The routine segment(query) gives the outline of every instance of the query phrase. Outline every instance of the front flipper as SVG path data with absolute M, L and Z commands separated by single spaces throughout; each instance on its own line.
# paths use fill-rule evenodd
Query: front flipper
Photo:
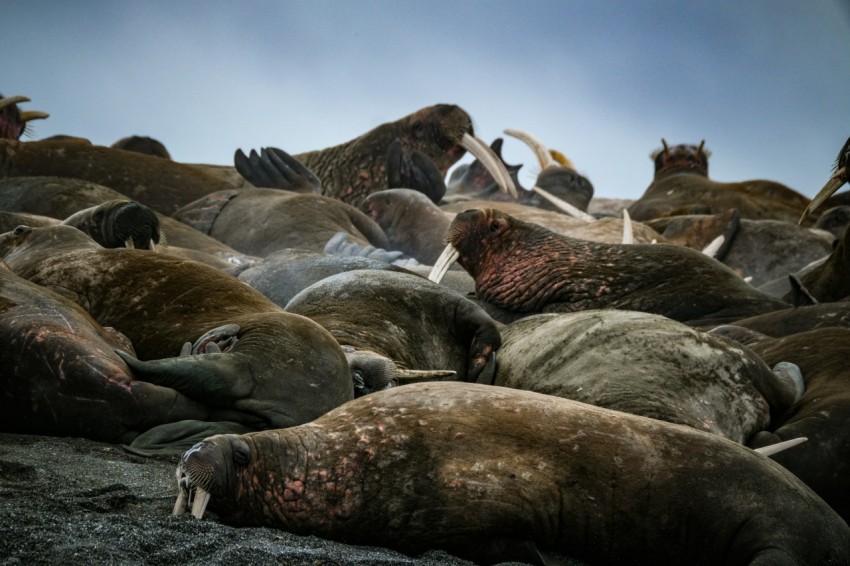
M 261 154 L 251 149 L 250 156 L 246 156 L 240 148 L 235 152 L 234 163 L 237 170 L 243 177 L 256 187 L 273 188 L 302 193 L 310 193 L 321 194 L 321 181 L 311 170 L 294 157 L 279 148 L 261 148 Z
M 435 204 L 440 202 L 446 193 L 446 186 L 443 176 L 430 158 L 417 150 L 408 155 L 404 151 L 400 142 L 396 140 L 388 148 L 387 163 L 388 188 L 409 188 L 425 194 Z
M 241 424 L 234 422 L 220 421 L 212 422 L 196 420 L 185 420 L 172 423 L 168 423 L 151 428 L 137 437 L 128 445 L 122 445 L 124 449 L 131 453 L 143 456 L 166 455 L 180 454 L 207 437 L 220 434 L 244 434 L 254 430 Z

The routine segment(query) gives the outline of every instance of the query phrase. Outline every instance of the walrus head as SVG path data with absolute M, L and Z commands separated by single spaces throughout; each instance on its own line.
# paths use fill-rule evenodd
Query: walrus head
M 224 503 L 229 499 L 223 496 L 228 486 L 234 485 L 240 470 L 251 461 L 251 451 L 249 445 L 236 435 L 216 435 L 196 444 L 182 455 L 176 471 L 178 495 L 173 511 L 174 515 L 182 514 L 191 506 L 191 514 L 197 518 L 202 518 L 211 497 L 216 497 L 218 503 Z
M 3 97 L 0 93 L 0 139 L 18 140 L 22 135 L 28 131 L 28 122 L 35 119 L 43 119 L 49 116 L 47 113 L 38 111 L 22 111 L 18 108 L 17 104 L 21 102 L 30 102 L 29 98 L 22 96 Z
M 848 138 L 837 156 L 831 177 L 815 196 L 802 214 L 798 222 L 800 224 L 816 209 L 828 199 L 833 194 L 846 183 L 850 182 L 850 174 L 847 170 L 848 161 L 850 161 L 850 138 Z
M 135 201 L 116 199 L 77 212 L 64 220 L 63 224 L 73 226 L 86 233 L 102 246 L 108 248 L 118 248 L 123 247 L 156 250 L 158 244 L 165 244 L 165 238 L 161 231 L 159 219 L 153 210 Z
M 684 172 L 697 174 L 708 177 L 708 159 L 711 155 L 710 151 L 704 149 L 704 139 L 698 146 L 689 144 L 681 144 L 670 147 L 662 137 L 662 147 L 654 151 L 650 156 L 655 165 L 655 178 L 672 173 L 680 173 Z

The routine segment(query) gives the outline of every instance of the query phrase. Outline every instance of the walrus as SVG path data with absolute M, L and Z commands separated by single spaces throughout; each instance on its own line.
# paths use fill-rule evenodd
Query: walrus
M 341 344 L 382 354 L 406 369 L 427 370 L 454 370 L 459 380 L 491 382 L 494 368 L 493 358 L 501 343 L 498 326 L 483 309 L 457 293 L 411 273 L 371 270 L 353 270 L 330 276 L 311 285 L 292 298 L 286 306 L 286 311 L 308 317 L 326 328 Z
M 798 277 L 799 285 L 782 298 L 793 305 L 808 304 L 813 301 L 820 302 L 828 302 L 850 300 L 850 228 L 845 228 L 844 233 L 835 243 L 834 247 L 825 261 L 802 273 Z
M 850 559 L 850 527 L 794 475 L 767 458 L 727 439 L 681 426 L 541 394 L 479 384 L 442 382 L 406 385 L 359 398 L 306 425 L 281 430 L 209 437 L 183 454 L 177 469 L 178 496 L 174 512 L 183 513 L 191 499 L 194 516 L 202 518 L 207 507 L 227 524 L 260 525 L 362 545 L 384 546 L 414 555 L 435 547 L 484 565 L 511 560 L 541 563 L 540 554 L 561 554 L 594 564 L 847 564 Z
M 29 102 L 31 100 L 24 96 L 17 96 L 5 97 L 0 93 L 0 139 L 19 140 L 24 134 L 28 132 L 28 124 L 31 120 L 48 118 L 50 114 L 40 111 L 21 111 L 17 103 Z
M 726 266 L 703 254 L 684 247 L 664 244 L 604 244 L 559 235 L 539 225 L 524 222 L 494 209 L 474 209 L 457 215 L 447 234 L 446 261 L 434 266 L 431 277 L 438 281 L 447 264 L 456 257 L 459 264 L 475 279 L 476 295 L 481 299 L 506 309 L 528 314 L 538 312 L 564 312 L 605 308 L 642 311 L 662 315 L 690 325 L 717 324 L 788 307 L 787 303 L 753 289 Z
M 59 224 L 61 220 L 41 215 L 18 212 L 13 212 L 0 210 L 0 233 L 11 231 L 19 225 L 25 225 L 37 227 L 47 226 Z
M 312 320 L 284 311 L 261 294 L 231 276 L 199 263 L 136 249 L 104 249 L 75 227 L 60 225 L 43 228 L 19 227 L 13 232 L 0 235 L 0 255 L 18 275 L 53 290 L 81 305 L 101 325 L 114 327 L 131 340 L 138 358 L 125 353 L 120 354 L 137 379 L 175 388 L 216 408 L 209 420 L 232 421 L 256 429 L 286 426 L 308 421 L 353 397 L 353 387 L 346 358 L 333 336 Z
M 162 232 L 159 219 L 153 210 L 139 203 L 125 199 L 115 199 L 79 211 L 64 219 L 62 223 L 76 228 L 84 232 L 100 245 L 106 248 L 124 247 L 156 250 L 160 243 L 165 244 L 165 238 Z
M 732 208 L 737 209 L 742 218 L 757 219 L 770 219 L 796 222 L 810 200 L 804 195 L 778 182 L 767 180 L 752 180 L 735 183 L 718 182 L 709 178 L 708 167 L 709 152 L 705 147 L 704 141 L 698 145 L 682 144 L 670 147 L 662 138 L 663 148 L 652 153 L 655 169 L 653 180 L 640 198 L 629 206 L 628 211 L 633 220 L 644 221 L 660 217 L 693 214 L 718 214 Z
M 211 414 L 209 408 L 174 389 L 138 380 L 115 349 L 132 351 L 132 345 L 119 333 L 105 329 L 77 304 L 50 290 L 17 276 L 0 259 L 0 431 L 61 436 L 79 436 L 105 442 L 130 443 L 140 434 L 156 426 L 186 420 L 204 420 Z
M 847 478 L 850 473 L 850 434 L 847 424 L 850 419 L 850 370 L 847 365 L 850 354 L 850 328 L 820 328 L 776 339 L 764 340 L 751 345 L 752 350 L 770 364 L 779 359 L 788 360 L 798 365 L 805 380 L 806 388 L 802 397 L 781 420 L 772 424 L 770 431 L 758 434 L 749 443 L 756 448 L 782 440 L 806 436 L 810 440 L 790 450 L 772 457 L 792 472 L 816 492 L 846 521 L 850 521 L 850 492 L 847 488 Z
M 146 136 L 133 135 L 119 139 L 110 146 L 115 149 L 120 149 L 158 157 L 171 160 L 170 154 L 162 142 L 156 139 Z
M 816 210 L 820 208 L 824 203 L 829 203 L 834 193 L 850 180 L 850 173 L 847 169 L 848 162 L 850 162 L 850 136 L 840 150 L 836 159 L 832 174 L 825 184 L 818 192 L 805 209 L 797 222 L 801 225 Z M 825 206 L 828 208 L 848 203 L 837 201 Z
M 501 328 L 502 342 L 494 384 L 563 397 L 611 409 L 663 420 L 718 434 L 742 444 L 778 419 L 803 393 L 803 381 L 794 367 L 773 372 L 755 353 L 717 336 L 695 330 L 683 324 L 661 316 L 633 311 L 593 310 L 577 313 L 531 315 Z
M 735 321 L 734 325 L 748 328 L 770 337 L 781 337 L 806 331 L 829 326 L 850 328 L 850 301 L 840 302 L 820 303 L 811 305 L 807 305 L 775 311 Z

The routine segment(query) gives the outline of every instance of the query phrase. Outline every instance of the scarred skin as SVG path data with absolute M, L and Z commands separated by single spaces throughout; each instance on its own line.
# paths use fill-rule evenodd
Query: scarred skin
M 204 483 L 211 494 L 209 508 L 222 520 L 233 525 L 262 525 L 356 544 L 389 547 L 414 555 L 436 547 L 483 564 L 517 559 L 517 549 L 535 547 L 543 552 L 553 551 L 594 564 L 846 564 L 850 557 L 850 528 L 796 477 L 770 460 L 728 440 L 687 428 L 541 394 L 473 384 L 431 383 L 403 386 L 359 398 L 304 426 L 260 433 L 210 437 L 184 454 L 178 470 L 187 486 Z
M 232 277 L 206 265 L 140 250 L 101 248 L 80 230 L 60 225 L 0 235 L 0 254 L 17 274 L 33 282 L 52 289 L 75 301 L 102 325 L 114 327 L 130 339 L 141 362 L 124 355 L 136 375 L 148 381 L 174 387 L 217 408 L 211 419 L 234 421 L 256 429 L 292 425 L 312 419 L 354 396 L 347 362 L 337 342 L 321 326 L 301 316 L 287 313 L 256 291 Z M 191 356 L 176 357 L 185 342 L 196 342 L 204 333 L 227 324 L 238 324 L 237 343 L 222 353 L 208 353 L 202 348 Z
M 460 253 L 458 263 L 475 279 L 477 297 L 501 307 L 520 312 L 564 312 L 603 308 L 614 308 L 656 313 L 691 325 L 721 323 L 788 307 L 786 303 L 755 290 L 725 266 L 699 252 L 678 246 L 659 244 L 608 244 L 585 241 L 556 234 L 538 225 L 524 222 L 493 209 L 476 209 L 459 214 L 452 223 L 447 239 Z
M 806 387 L 803 396 L 787 413 L 782 420 L 771 426 L 772 433 L 763 433 L 751 441 L 751 446 L 760 446 L 801 436 L 808 437 L 808 441 L 793 449 L 777 454 L 773 458 L 802 480 L 825 500 L 846 521 L 850 521 L 850 492 L 847 488 L 847 478 L 850 473 L 850 432 L 847 425 L 850 420 L 850 369 L 846 363 L 850 358 L 850 328 L 821 328 L 777 339 L 767 339 L 749 346 L 769 364 L 780 359 L 790 361 L 798 365 L 805 379 Z
M 668 151 L 660 150 L 654 155 L 655 167 L 654 179 L 643 195 L 627 209 L 633 220 L 646 221 L 655 218 L 692 214 L 719 214 L 731 208 L 737 209 L 743 218 L 781 220 L 796 223 L 809 201 L 807 197 L 782 184 L 767 180 L 753 180 L 736 183 L 717 182 L 708 178 L 708 153 L 700 146 L 683 144 L 670 147 Z
M 172 389 L 135 379 L 130 369 L 114 350 L 131 348 L 124 337 L 104 329 L 78 305 L 48 289 L 39 286 L 15 275 L 0 260 L 0 412 L 0 431 L 36 434 L 81 436 L 99 441 L 129 443 L 139 434 L 157 425 L 190 419 L 205 419 L 210 409 Z
M 387 157 L 390 146 L 396 140 L 401 143 L 403 151 L 410 153 L 417 150 L 431 159 L 444 178 L 449 168 L 462 157 L 466 151 L 458 144 L 464 133 L 473 134 L 471 118 L 464 110 L 455 105 L 439 104 L 427 107 L 393 122 L 385 123 L 350 141 L 328 148 L 294 155 L 297 159 L 310 169 L 322 180 L 323 195 L 339 199 L 358 208 L 368 193 L 389 188 L 387 177 Z

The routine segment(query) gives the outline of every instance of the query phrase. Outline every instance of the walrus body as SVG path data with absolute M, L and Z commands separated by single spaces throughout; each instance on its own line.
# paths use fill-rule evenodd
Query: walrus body
M 126 340 L 102 328 L 80 307 L 66 298 L 15 275 L 0 260 L 0 431 L 22 433 L 79 436 L 101 441 L 128 443 L 141 433 L 155 426 L 188 419 L 205 419 L 209 414 L 209 408 L 172 389 L 136 380 L 128 366 L 115 352 L 116 348 L 129 349 Z
M 208 438 L 184 454 L 178 469 L 178 484 L 187 490 L 201 488 L 210 494 L 209 508 L 228 524 L 263 525 L 357 544 L 385 546 L 413 554 L 436 547 L 483 564 L 522 558 L 513 551 L 522 546 L 561 553 L 593 564 L 846 564 L 850 559 L 850 529 L 828 506 L 793 475 L 765 457 L 725 439 L 683 427 L 545 395 L 477 384 L 433 383 L 404 386 L 362 397 L 308 424 L 283 430 Z
M 799 366 L 806 383 L 805 393 L 783 418 L 771 426 L 772 433 L 761 433 L 754 438 L 750 445 L 761 446 L 801 436 L 808 437 L 808 441 L 793 449 L 774 455 L 774 459 L 796 475 L 824 499 L 846 521 L 850 521 L 850 490 L 846 489 L 850 465 L 850 373 L 847 363 L 850 358 L 850 328 L 821 328 L 778 339 L 766 339 L 750 346 L 769 364 L 781 359 L 791 361 Z
M 767 428 L 773 416 L 781 416 L 799 396 L 794 383 L 783 381 L 757 356 L 744 348 L 731 345 L 723 339 L 693 329 L 665 317 L 631 311 L 595 310 L 578 313 L 533 315 L 501 328 L 503 344 L 499 352 L 495 384 L 563 397 L 599 406 L 685 425 L 744 443 L 754 434 Z
M 503 308 L 525 313 L 578 311 L 600 308 L 614 308 L 654 313 L 693 325 L 717 324 L 788 307 L 787 303 L 755 290 L 727 267 L 701 253 L 680 246 L 635 244 L 631 245 L 595 243 L 559 235 L 535 224 L 523 222 L 499 211 L 489 209 L 468 211 L 457 215 L 451 226 L 446 240 L 459 252 L 458 261 L 475 280 L 477 297 Z
M 80 231 L 67 225 L 17 231 L 0 235 L 0 253 L 16 274 L 67 296 L 85 308 L 101 325 L 114 327 L 131 340 L 139 359 L 123 356 L 138 378 L 178 389 L 217 408 L 210 420 L 230 420 L 258 429 L 303 423 L 352 398 L 353 386 L 344 354 L 332 336 L 314 321 L 284 311 L 256 291 L 231 276 L 201 264 L 140 250 L 102 248 Z M 195 343 L 193 355 L 177 357 L 186 342 Z M 220 352 L 206 349 L 206 341 L 220 343 Z

